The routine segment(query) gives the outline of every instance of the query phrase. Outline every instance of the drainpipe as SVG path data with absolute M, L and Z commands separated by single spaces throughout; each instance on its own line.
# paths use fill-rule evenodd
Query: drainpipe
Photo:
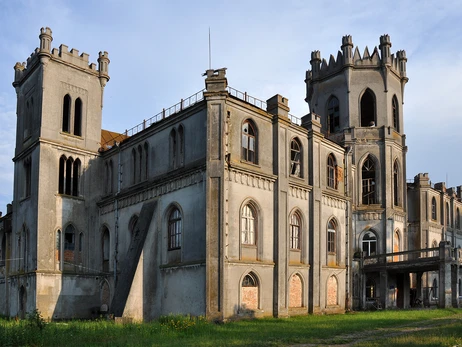
M 120 144 L 119 142 L 114 142 L 118 149 L 118 153 L 117 176 L 117 191 L 115 197 L 115 241 L 114 264 L 114 286 L 117 282 L 117 275 L 118 255 L 118 238 L 119 220 L 119 216 L 118 199 L 121 187 L 122 173 L 121 155 Z
M 350 293 L 350 279 L 349 281 L 350 273 L 350 241 L 349 243 L 350 234 L 349 230 L 350 226 L 350 221 L 349 223 L 350 216 L 349 211 L 350 207 L 350 203 L 347 198 L 346 205 L 346 209 L 345 213 L 346 215 L 345 229 L 346 235 L 346 305 L 345 309 L 349 310 L 351 306 Z M 349 171 L 348 162 L 348 158 L 352 151 L 352 147 L 348 146 L 346 149 L 345 160 L 345 182 L 346 196 L 350 199 L 349 188 L 349 177 L 348 173 Z

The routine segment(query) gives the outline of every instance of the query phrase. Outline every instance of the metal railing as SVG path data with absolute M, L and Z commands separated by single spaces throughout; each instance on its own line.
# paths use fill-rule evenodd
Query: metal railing
M 123 135 L 130 137 L 144 130 L 150 126 L 183 110 L 205 99 L 203 94 L 206 89 L 203 89 L 187 98 L 182 100 L 178 103 L 168 108 L 164 108 L 162 111 L 148 119 L 146 119 L 137 125 L 124 131 Z M 261 100 L 248 94 L 228 86 L 227 90 L 230 95 L 253 105 L 265 111 L 267 110 L 267 105 L 266 101 Z M 291 122 L 297 125 L 301 125 L 301 119 L 289 113 L 289 118 Z M 101 145 L 103 146 L 107 144 L 106 143 Z
M 439 247 L 434 248 L 430 248 L 417 250 L 397 252 L 391 253 L 380 254 L 367 256 L 364 257 L 364 265 L 376 264 L 381 263 L 389 263 L 419 259 L 428 258 L 434 258 L 439 257 Z

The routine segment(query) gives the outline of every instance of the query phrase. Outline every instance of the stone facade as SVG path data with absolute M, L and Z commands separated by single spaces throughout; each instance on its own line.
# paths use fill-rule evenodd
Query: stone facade
M 289 114 L 289 102 L 279 94 L 263 102 L 227 86 L 226 69 L 205 71 L 205 89 L 122 135 L 101 129 L 103 94 L 108 78 L 108 52 L 99 53 L 98 64 L 89 63 L 88 56 L 64 45 L 52 50 L 52 31 L 47 27 L 40 32 L 40 44 L 25 64 L 16 63 L 14 85 L 18 96 L 14 197 L 11 213 L 7 214 L 12 226 L 1 228 L 0 314 L 19 317 L 37 308 L 45 317 L 54 319 L 89 318 L 108 312 L 137 320 L 150 320 L 165 314 L 187 313 L 218 321 L 240 317 L 285 316 L 313 313 L 340 313 L 352 308 L 364 308 L 368 299 L 380 297 L 386 307 L 408 305 L 412 276 L 375 273 L 363 274 L 355 254 L 370 255 L 427 247 L 429 238 L 438 242 L 450 238 L 453 245 L 462 244 L 459 208 L 461 201 L 460 190 L 415 183 L 406 190 L 406 151 L 402 106 L 406 81 L 406 57 L 403 50 L 391 55 L 389 36 L 381 36 L 379 49 L 370 54 L 366 48 L 362 58 L 349 36 L 344 37 L 339 55 L 325 62 L 317 51 L 312 53 L 311 68 L 306 74 L 307 98 L 311 113 L 299 119 Z M 450 206 L 450 222 L 425 219 L 430 196 L 437 198 L 441 216 L 446 215 L 445 206 Z M 391 287 L 399 288 L 401 299 L 394 299 L 389 292 Z M 407 229 L 408 214 L 413 231 Z

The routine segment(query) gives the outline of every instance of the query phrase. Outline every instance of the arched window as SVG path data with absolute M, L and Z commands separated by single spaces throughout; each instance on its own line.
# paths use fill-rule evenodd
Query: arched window
M 336 277 L 334 276 L 330 276 L 327 282 L 327 303 L 326 301 L 327 306 L 333 306 L 338 305 L 338 282 Z
M 68 133 L 70 132 L 70 121 L 71 103 L 71 99 L 68 93 L 64 96 L 63 105 L 62 125 L 62 131 Z
M 184 166 L 184 161 L 185 159 L 184 154 L 185 150 L 184 133 L 184 128 L 181 124 L 178 128 L 178 166 L 180 167 Z
M 400 252 L 400 234 L 398 230 L 396 230 L 394 234 L 393 245 L 393 252 L 395 253 Z M 397 256 L 393 256 L 393 261 L 399 261 L 399 255 L 395 255 Z
M 137 174 L 136 175 L 136 180 L 137 182 L 141 182 L 142 181 L 143 165 L 143 151 L 141 145 L 138 145 L 138 156 L 139 158 L 137 164 L 138 162 L 138 166 L 136 170 Z
M 242 208 L 241 217 L 241 240 L 242 244 L 251 245 L 256 245 L 256 233 L 257 215 L 254 207 L 249 203 Z
M 361 127 L 368 127 L 376 125 L 375 117 L 376 113 L 375 106 L 375 97 L 372 91 L 368 88 L 364 93 L 361 98 Z
M 362 249 L 366 254 L 366 256 L 368 256 L 376 254 L 377 246 L 377 240 L 376 235 L 371 231 L 367 231 L 363 237 L 362 245 Z
M 79 196 L 79 187 L 80 169 L 81 163 L 79 159 L 76 159 L 73 164 L 72 183 L 72 195 L 75 196 Z
M 129 220 L 128 229 L 132 237 L 135 234 L 136 230 L 136 229 L 138 222 L 139 217 L 137 215 L 133 215 Z
M 178 156 L 177 151 L 177 137 L 175 129 L 172 129 L 170 133 L 170 165 L 172 169 L 176 168 L 178 158 L 176 157 Z
M 375 163 L 369 155 L 365 161 L 362 167 L 362 203 L 367 205 L 376 203 L 376 190 Z
M 432 197 L 431 204 L 431 216 L 432 220 L 437 220 L 437 205 L 435 197 Z
M 62 235 L 61 230 L 58 230 L 56 233 L 56 242 L 55 255 L 55 259 L 57 262 L 61 262 L 61 258 L 62 242 Z M 59 269 L 61 269 L 61 264 L 59 264 Z
M 371 279 L 367 279 L 366 282 L 366 299 L 369 299 L 376 298 L 377 294 L 376 293 L 376 285 L 375 281 Z
M 336 222 L 332 219 L 331 219 L 328 224 L 327 237 L 327 249 L 328 253 L 335 253 L 336 251 L 336 231 L 337 227 Z
M 181 240 L 182 228 L 182 217 L 180 211 L 175 207 L 169 214 L 168 223 L 168 250 L 180 249 L 182 244 Z
M 149 178 L 149 147 L 148 143 L 145 143 L 144 146 L 144 153 L 145 159 L 144 164 L 145 164 L 144 168 L 145 174 L 144 172 L 144 177 L 147 181 Z
M 301 220 L 300 216 L 297 211 L 291 215 L 290 222 L 290 248 L 300 250 L 301 248 Z
M 460 229 L 460 212 L 459 208 L 457 208 L 456 213 L 456 228 L 459 229 Z
M 302 307 L 303 301 L 303 289 L 301 277 L 297 274 L 295 274 L 291 276 L 289 286 L 289 307 Z
M 301 151 L 301 145 L 298 139 L 296 138 L 291 140 L 291 164 L 290 175 L 298 177 L 301 177 L 301 162 L 302 158 Z
M 75 250 L 75 229 L 73 225 L 69 224 L 66 228 L 64 234 L 64 266 L 67 263 L 73 264 L 75 260 L 74 252 Z
M 110 253 L 110 234 L 108 228 L 104 225 L 102 232 L 102 265 L 103 271 L 109 271 Z
M 337 188 L 336 169 L 336 162 L 335 158 L 333 154 L 330 154 L 327 159 L 327 181 L 328 187 L 335 189 Z
M 24 160 L 24 176 L 25 174 L 24 181 L 24 197 L 29 197 L 31 193 L 31 159 L 32 158 L 28 157 Z
M 74 117 L 74 135 L 79 136 L 83 135 L 82 134 L 82 102 L 80 98 L 77 98 L 75 102 Z
M 393 202 L 395 206 L 400 206 L 399 181 L 399 169 L 398 162 L 395 160 L 393 167 Z
M 340 130 L 340 124 L 339 107 L 339 103 L 338 99 L 334 96 L 332 96 L 329 100 L 327 106 L 327 115 L 328 113 L 327 122 L 328 122 L 327 126 L 329 133 L 334 133 Z
M 250 120 L 245 120 L 242 125 L 242 160 L 252 163 L 257 164 L 257 158 L 258 140 L 256 128 L 254 123 Z
M 449 203 L 446 203 L 446 226 L 449 227 L 451 226 L 450 213 L 450 207 Z
M 65 170 L 66 162 L 66 158 L 64 155 L 60 157 L 59 162 L 59 182 L 58 193 L 60 194 L 64 194 L 65 192 Z
M 436 278 L 434 278 L 432 284 L 432 289 L 431 287 L 432 294 L 432 298 L 436 300 L 438 297 L 438 282 Z
M 137 154 L 135 149 L 132 149 L 132 184 L 134 184 L 138 181 L 136 181 L 137 173 Z
M 258 309 L 259 305 L 259 286 L 258 281 L 255 275 L 251 272 L 252 273 L 247 274 L 242 281 L 241 286 L 241 308 L 244 310 L 254 310 Z
M 399 111 L 398 100 L 395 94 L 392 99 L 392 112 L 393 122 L 393 126 L 395 129 L 395 130 L 399 132 Z
M 68 195 L 72 195 L 72 179 L 73 163 L 73 159 L 74 158 L 70 157 L 66 160 L 66 165 L 65 184 L 65 194 Z

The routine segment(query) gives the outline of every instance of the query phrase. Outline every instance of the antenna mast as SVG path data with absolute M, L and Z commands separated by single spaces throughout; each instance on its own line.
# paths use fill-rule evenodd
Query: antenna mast
M 209 29 L 209 71 L 211 68 L 211 39 L 210 26 Z

